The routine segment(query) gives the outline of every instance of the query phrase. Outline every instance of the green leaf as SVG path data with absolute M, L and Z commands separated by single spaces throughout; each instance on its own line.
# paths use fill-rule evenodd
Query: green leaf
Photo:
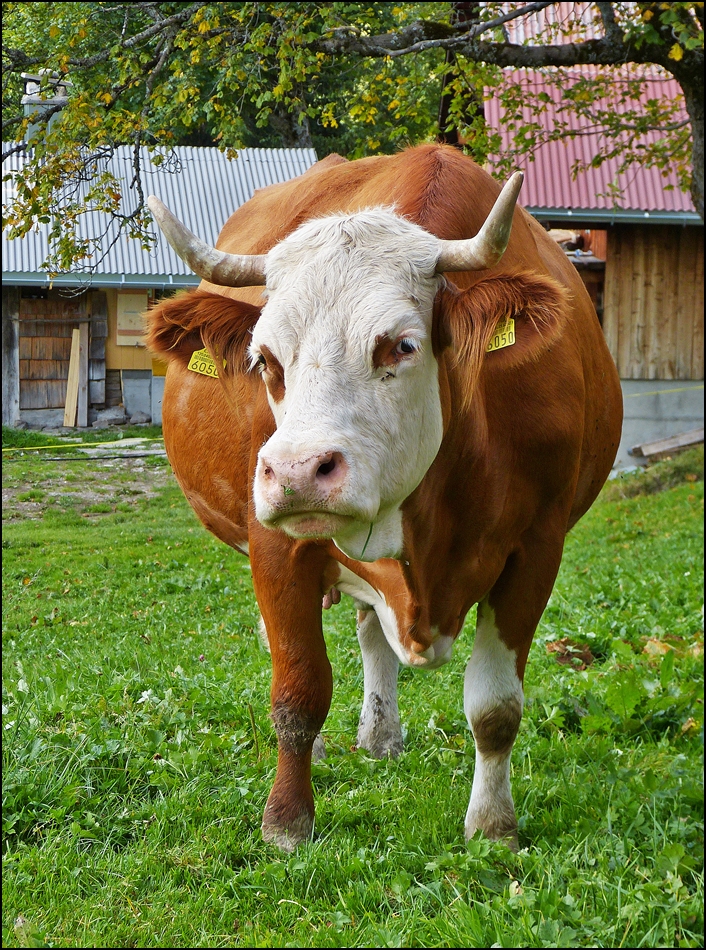
M 646 691 L 639 681 L 633 670 L 629 671 L 622 671 L 614 677 L 606 692 L 606 701 L 610 709 L 624 719 L 628 719 L 643 698 L 647 696 Z

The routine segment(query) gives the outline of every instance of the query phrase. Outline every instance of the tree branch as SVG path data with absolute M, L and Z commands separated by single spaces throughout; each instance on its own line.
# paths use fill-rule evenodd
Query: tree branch
M 552 1 L 531 3 L 494 19 L 474 25 L 470 30 L 429 21 L 416 21 L 398 32 L 365 37 L 349 26 L 335 30 L 329 38 L 316 40 L 305 46 L 332 56 L 342 52 L 351 52 L 361 56 L 376 57 L 395 57 L 437 48 L 456 50 L 472 39 L 509 21 L 541 10 L 552 5 Z
M 24 117 L 25 118 L 23 114 L 20 114 L 10 119 L 3 120 L 2 124 L 2 128 L 3 134 L 6 129 L 23 121 Z
M 126 40 L 121 38 L 120 47 L 124 49 L 130 49 L 164 31 L 183 25 L 199 9 L 207 5 L 206 0 L 193 3 L 185 9 L 169 17 L 158 20 L 151 26 Z M 90 68 L 109 59 L 114 55 L 112 49 L 108 48 L 90 57 L 79 59 L 67 59 L 67 65 L 82 69 Z
M 604 30 L 606 40 L 612 44 L 617 48 L 624 47 L 624 38 L 623 33 L 615 18 L 615 13 L 612 2 L 597 2 L 596 5 L 600 15 Z
M 663 44 L 657 48 L 654 43 L 643 43 L 640 47 L 626 38 L 615 16 L 614 4 L 607 2 L 596 3 L 604 28 L 604 37 L 579 42 L 541 45 L 526 45 L 478 40 L 480 36 L 509 22 L 552 6 L 552 2 L 538 2 L 525 5 L 492 20 L 473 25 L 470 29 L 426 21 L 417 21 L 396 32 L 369 36 L 350 26 L 336 29 L 328 35 L 304 44 L 305 48 L 331 56 L 350 54 L 364 58 L 393 58 L 438 49 L 459 53 L 472 60 L 503 67 L 520 67 L 539 68 L 543 66 L 608 65 L 659 63 L 675 76 L 702 70 L 703 52 L 691 49 L 681 62 L 668 58 L 673 41 L 671 34 L 663 36 Z M 655 24 L 656 28 L 664 29 L 662 24 Z
M 17 153 L 24 152 L 26 147 L 24 142 L 19 143 L 15 143 L 2 152 L 2 162 L 5 162 L 6 159 Z

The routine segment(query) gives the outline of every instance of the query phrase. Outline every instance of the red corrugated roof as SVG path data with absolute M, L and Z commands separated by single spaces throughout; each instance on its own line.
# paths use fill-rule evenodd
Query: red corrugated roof
M 609 212 L 619 209 L 628 212 L 696 213 L 690 195 L 680 190 L 676 171 L 670 169 L 665 176 L 660 169 L 634 163 L 622 176 L 617 176 L 619 159 L 610 159 L 597 168 L 588 168 L 574 177 L 571 171 L 576 164 L 587 165 L 609 141 L 604 132 L 591 130 L 588 121 L 561 109 L 564 84 L 558 89 L 541 72 L 529 70 L 507 72 L 508 78 L 527 86 L 527 98 L 536 101 L 540 92 L 550 96 L 546 111 L 539 119 L 546 130 L 555 128 L 558 121 L 564 121 L 570 131 L 579 133 L 576 137 L 539 145 L 533 152 L 534 162 L 527 156 L 516 163 L 527 172 L 521 199 L 526 206 L 539 209 L 582 209 Z M 603 24 L 596 4 L 582 2 L 559 2 L 504 24 L 508 42 L 519 44 L 583 42 L 604 36 Z M 687 119 L 680 86 L 669 74 L 657 67 L 630 65 L 613 71 L 616 81 L 611 102 L 601 101 L 596 107 L 624 114 L 649 98 L 670 99 L 677 103 L 676 121 Z M 510 147 L 511 135 L 502 116 L 500 103 L 493 90 L 488 90 L 489 100 L 485 105 L 486 120 L 501 133 L 503 151 Z M 627 80 L 644 77 L 645 83 L 638 101 L 622 96 Z M 582 66 L 564 72 L 569 82 L 597 74 L 596 67 Z M 613 5 L 619 22 L 634 15 L 630 5 Z M 529 109 L 522 109 L 522 121 L 538 121 Z M 659 133 L 653 132 L 643 138 L 645 144 L 656 141 Z M 614 199 L 609 185 L 617 183 L 620 195 Z
M 537 45 L 541 43 L 582 42 L 603 37 L 604 29 L 599 11 L 594 3 L 563 0 L 529 14 L 507 22 L 504 26 L 509 42 L 517 44 Z M 625 18 L 625 11 L 619 6 L 614 10 L 619 22 Z M 514 5 L 505 2 L 502 6 L 504 13 L 509 13 Z
M 690 195 L 680 190 L 676 171 L 669 169 L 665 176 L 660 169 L 635 163 L 616 179 L 620 160 L 611 158 L 596 168 L 590 167 L 573 177 L 572 169 L 577 162 L 588 164 L 608 141 L 605 132 L 590 130 L 587 121 L 561 109 L 561 92 L 539 72 L 530 70 L 517 70 L 508 77 L 527 86 L 527 97 L 535 101 L 541 91 L 551 96 L 546 111 L 539 117 L 533 116 L 528 108 L 522 109 L 522 121 L 540 121 L 544 129 L 552 129 L 558 120 L 565 122 L 570 130 L 578 132 L 578 136 L 540 145 L 533 152 L 534 162 L 528 156 L 518 159 L 517 166 L 527 172 L 521 201 L 526 207 L 544 209 L 592 209 L 608 211 L 616 209 L 647 212 L 696 213 Z M 667 75 L 651 68 L 642 93 L 642 99 L 668 97 L 675 100 L 683 99 L 678 82 Z M 512 132 L 506 128 L 499 99 L 493 96 L 485 104 L 486 121 L 501 134 L 503 150 L 510 147 Z M 636 108 L 637 103 L 631 99 L 624 103 L 617 95 L 610 108 L 621 113 Z M 617 179 L 619 195 L 615 200 L 608 187 Z M 592 67 L 579 67 L 572 71 L 577 79 Z M 660 133 L 650 132 L 642 141 L 655 141 Z M 679 117 L 686 118 L 686 112 L 682 107 Z M 601 102 L 598 107 L 606 108 L 606 102 Z

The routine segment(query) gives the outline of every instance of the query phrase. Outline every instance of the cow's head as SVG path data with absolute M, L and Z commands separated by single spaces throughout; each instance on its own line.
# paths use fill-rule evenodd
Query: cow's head
M 519 308 L 507 295 L 520 298 L 519 309 L 529 304 L 515 283 L 480 295 L 485 312 L 461 301 L 464 295 L 447 288 L 448 306 L 434 308 L 435 299 L 444 285 L 443 271 L 481 270 L 497 262 L 507 246 L 515 202 L 523 178 L 517 173 L 505 187 L 478 236 L 467 241 L 443 241 L 386 207 L 314 219 L 304 224 L 264 256 L 242 258 L 204 246 L 153 198 L 149 204 L 175 250 L 206 280 L 232 286 L 266 283 L 266 304 L 254 325 L 248 350 L 251 371 L 261 373 L 277 429 L 259 451 L 253 487 L 256 515 L 261 524 L 298 538 L 331 537 L 347 555 L 364 560 L 398 556 L 402 547 L 401 503 L 415 490 L 434 460 L 444 436 L 437 359 L 441 341 L 457 342 L 456 350 L 468 349 L 467 336 L 473 339 L 481 356 L 499 317 Z

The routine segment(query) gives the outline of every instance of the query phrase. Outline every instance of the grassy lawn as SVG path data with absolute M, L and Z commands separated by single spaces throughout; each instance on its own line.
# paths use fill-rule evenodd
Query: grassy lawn
M 3 947 L 694 947 L 703 945 L 703 626 L 702 595 L 703 454 L 695 450 L 611 485 L 568 538 L 563 566 L 529 658 L 526 711 L 513 756 L 513 786 L 520 825 L 520 854 L 482 840 L 462 840 L 473 767 L 473 744 L 462 710 L 463 675 L 474 637 L 470 616 L 451 663 L 433 673 L 401 671 L 400 702 L 407 747 L 399 761 L 375 761 L 353 747 L 362 692 L 362 672 L 350 600 L 323 614 L 335 682 L 332 708 L 324 729 L 328 757 L 313 767 L 317 816 L 315 839 L 289 857 L 262 842 L 258 825 L 275 773 L 276 743 L 269 712 L 270 661 L 256 633 L 258 615 L 247 562 L 201 529 L 162 457 L 57 462 L 29 452 L 3 465 Z

